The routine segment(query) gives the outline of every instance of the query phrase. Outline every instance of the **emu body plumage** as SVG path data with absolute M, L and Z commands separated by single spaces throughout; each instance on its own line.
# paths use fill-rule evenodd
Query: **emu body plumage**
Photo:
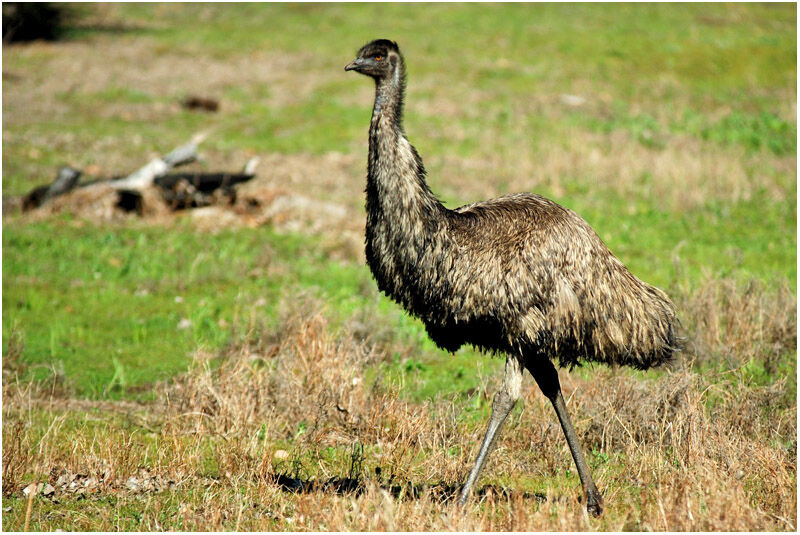
M 429 336 L 441 348 L 453 352 L 466 343 L 507 357 L 505 382 L 495 401 L 492 419 L 478 461 L 461 495 L 464 502 L 506 416 L 519 396 L 522 369 L 527 367 L 556 408 L 587 493 L 589 511 L 600 514 L 603 502 L 592 481 L 568 418 L 552 361 L 568 367 L 586 360 L 646 369 L 669 360 L 678 345 L 676 335 L 677 320 L 672 303 L 662 291 L 637 279 L 609 250 L 589 225 L 572 211 L 536 194 L 510 195 L 449 210 L 429 190 L 422 159 L 403 133 L 402 118 L 405 77 L 404 61 L 395 42 L 380 40 L 365 45 L 347 68 L 374 77 L 377 89 L 369 131 L 369 152 L 366 197 L 366 259 L 380 289 L 425 323 Z

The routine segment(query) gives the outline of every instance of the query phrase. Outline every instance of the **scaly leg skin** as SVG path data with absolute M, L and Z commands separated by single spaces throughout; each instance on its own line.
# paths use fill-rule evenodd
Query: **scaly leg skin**
M 544 395 L 550 400 L 553 405 L 575 462 L 583 488 L 586 500 L 587 512 L 594 516 L 601 516 L 603 509 L 603 499 L 594 482 L 585 459 L 579 440 L 572 425 L 562 394 L 557 371 L 552 362 L 546 359 L 540 359 L 528 366 L 529 370 L 533 375 Z
M 519 361 L 515 356 L 509 356 L 506 361 L 504 378 L 501 388 L 494 397 L 492 413 L 481 448 L 474 466 L 467 480 L 462 489 L 459 500 L 459 505 L 464 505 L 481 471 L 498 435 L 500 428 L 520 397 L 522 377 L 523 372 Z

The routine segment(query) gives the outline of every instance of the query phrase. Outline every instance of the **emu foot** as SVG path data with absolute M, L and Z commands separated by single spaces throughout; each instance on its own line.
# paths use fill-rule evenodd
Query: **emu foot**
M 601 494 L 595 489 L 591 489 L 586 492 L 586 496 L 587 512 L 594 517 L 598 517 L 602 515 L 603 509 L 603 500 Z

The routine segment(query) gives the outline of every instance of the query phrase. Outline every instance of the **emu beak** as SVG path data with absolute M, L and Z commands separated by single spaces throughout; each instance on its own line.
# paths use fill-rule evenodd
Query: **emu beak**
M 364 62 L 363 58 L 356 58 L 356 59 L 352 61 L 352 62 L 345 66 L 345 71 L 356 70 L 361 66 Z

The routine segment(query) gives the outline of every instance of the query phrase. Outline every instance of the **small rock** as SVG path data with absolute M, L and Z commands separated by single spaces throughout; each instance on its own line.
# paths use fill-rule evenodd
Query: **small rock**
M 567 94 L 562 94 L 560 97 L 561 102 L 566 105 L 572 107 L 577 107 L 582 105 L 586 102 L 585 98 L 580 96 Z
M 97 164 L 90 164 L 90 165 L 86 167 L 85 172 L 88 175 L 97 176 L 103 173 L 103 170 L 101 166 Z
M 183 330 L 191 328 L 192 324 L 191 320 L 187 318 L 182 318 L 179 322 L 177 326 L 178 331 L 179 330 Z
M 56 486 L 60 488 L 64 488 L 68 486 L 71 481 L 71 476 L 67 473 L 63 473 L 57 478 L 56 482 Z
M 44 485 L 44 487 L 41 492 L 43 496 L 50 496 L 54 494 L 56 489 L 51 485 L 48 483 Z
M 38 494 L 44 487 L 43 483 L 34 484 L 36 483 L 32 483 L 27 486 L 22 491 L 25 496 L 29 496 L 31 494 Z
M 236 226 L 240 221 L 239 216 L 230 210 L 220 206 L 215 205 L 192 209 L 190 213 L 191 219 L 199 228 L 213 232 L 219 229 L 226 227 Z
M 191 95 L 182 101 L 182 107 L 192 110 L 202 110 L 212 112 L 218 111 L 219 107 L 219 101 L 213 98 L 206 97 L 195 95 Z

